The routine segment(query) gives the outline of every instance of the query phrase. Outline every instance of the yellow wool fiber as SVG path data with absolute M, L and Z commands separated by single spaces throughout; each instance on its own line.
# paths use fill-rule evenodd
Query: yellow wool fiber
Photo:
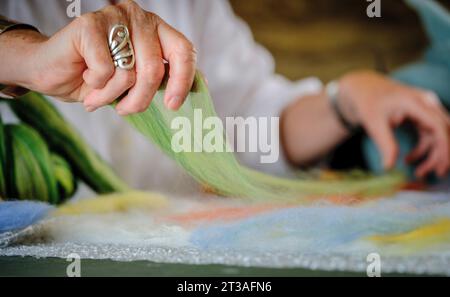
M 368 239 L 378 244 L 383 245 L 398 245 L 407 246 L 411 248 L 416 250 L 431 247 L 434 245 L 444 243 L 450 243 L 450 219 L 442 219 L 437 221 L 430 224 L 425 225 L 413 230 L 403 233 L 398 234 L 382 235 L 377 235 L 369 237 Z
M 102 214 L 118 212 L 124 212 L 135 209 L 144 210 L 150 210 L 162 208 L 168 204 L 168 200 L 163 196 L 158 194 L 145 192 L 132 191 L 132 192 L 117 193 L 99 196 L 92 199 L 85 199 L 73 202 L 71 202 L 61 206 L 52 213 L 56 216 L 70 215 L 93 214 Z

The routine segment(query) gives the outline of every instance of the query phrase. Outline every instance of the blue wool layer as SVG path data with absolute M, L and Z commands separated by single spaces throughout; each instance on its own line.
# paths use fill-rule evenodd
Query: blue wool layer
M 190 240 L 196 247 L 203 249 L 219 249 L 258 251 L 262 252 L 279 251 L 290 253 L 300 252 L 305 254 L 312 253 L 349 253 L 351 248 L 357 248 L 357 242 L 363 243 L 366 237 L 376 235 L 403 233 L 442 218 L 450 218 L 450 199 L 448 193 L 425 195 L 421 193 L 406 192 L 400 194 L 394 199 L 387 199 L 379 200 L 374 203 L 368 203 L 358 206 L 350 206 L 328 205 L 288 208 L 274 211 L 231 222 L 218 222 L 214 224 L 206 224 L 194 230 Z
M 47 204 L 39 202 L 25 201 L 8 201 L 6 202 L 0 202 L 0 233 L 22 229 L 33 224 L 42 219 L 46 216 L 53 207 Z

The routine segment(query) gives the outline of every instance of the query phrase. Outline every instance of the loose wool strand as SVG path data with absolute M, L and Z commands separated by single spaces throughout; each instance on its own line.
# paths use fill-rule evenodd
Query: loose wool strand
M 172 158 L 200 183 L 217 194 L 227 196 L 246 198 L 260 201 L 264 200 L 301 201 L 306 202 L 305 198 L 313 198 L 327 196 L 351 196 L 364 197 L 385 195 L 393 192 L 403 184 L 404 177 L 396 173 L 356 180 L 333 180 L 329 181 L 317 180 L 285 179 L 261 173 L 240 165 L 234 154 L 226 150 L 222 152 L 173 152 L 171 139 L 177 131 L 171 129 L 171 121 L 178 116 L 188 118 L 192 126 L 194 126 L 194 110 L 200 109 L 204 118 L 211 117 L 217 117 L 208 89 L 201 75 L 197 73 L 193 88 L 183 106 L 176 112 L 167 110 L 163 103 L 164 87 L 158 91 L 149 108 L 143 113 L 126 116 L 127 121 L 154 143 L 166 154 Z M 223 143 L 228 144 L 225 131 L 223 131 Z M 196 140 L 193 136 L 192 140 L 194 145 Z

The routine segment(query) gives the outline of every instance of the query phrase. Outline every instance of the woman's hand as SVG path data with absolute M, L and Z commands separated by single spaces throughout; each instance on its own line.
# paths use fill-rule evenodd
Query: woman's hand
M 398 83 L 374 72 L 365 71 L 351 73 L 343 77 L 340 81 L 339 99 L 338 103 L 346 119 L 356 125 L 361 125 L 374 141 L 381 152 L 383 157 L 384 167 L 388 169 L 394 167 L 398 154 L 398 147 L 392 130 L 406 120 L 413 122 L 419 133 L 419 141 L 417 146 L 407 157 L 407 162 L 413 162 L 425 157 L 424 161 L 418 165 L 415 173 L 417 177 L 423 177 L 433 171 L 439 176 L 443 176 L 448 172 L 450 165 L 450 148 L 449 143 L 450 117 L 437 98 L 433 93 Z
M 419 133 L 419 141 L 417 146 L 407 157 L 408 162 L 424 159 L 418 166 L 415 173 L 420 179 L 432 171 L 441 177 L 448 172 L 450 164 L 449 135 L 450 120 L 449 116 L 433 93 L 404 85 L 372 72 L 364 71 L 350 73 L 341 78 L 339 82 L 338 106 L 346 120 L 354 125 L 359 125 L 363 127 L 374 141 L 381 152 L 385 169 L 393 168 L 398 157 L 398 145 L 394 136 L 393 130 L 403 122 L 408 120 L 414 123 Z M 325 93 L 306 96 L 295 102 L 284 110 L 281 117 L 281 137 L 284 150 L 288 159 L 293 163 L 300 165 L 305 165 L 313 163 L 322 158 L 340 143 L 349 136 L 349 132 L 345 129 Z
M 108 6 L 99 11 L 81 16 L 50 38 L 38 37 L 35 32 L 21 33 L 30 35 L 26 39 L 31 41 L 25 56 L 21 57 L 14 67 L 14 75 L 21 86 L 71 102 L 83 102 L 87 111 L 93 111 L 112 102 L 128 90 L 128 93 L 115 108 L 121 116 L 146 110 L 159 87 L 165 74 L 164 60 L 170 64 L 169 79 L 164 101 L 168 108 L 175 110 L 182 105 L 192 85 L 196 67 L 196 54 L 193 46 L 182 34 L 171 27 L 156 15 L 141 9 L 133 0 L 116 5 Z M 122 24 L 128 27 L 134 47 L 136 62 L 135 69 L 125 70 L 114 67 L 108 44 L 108 33 L 115 24 Z

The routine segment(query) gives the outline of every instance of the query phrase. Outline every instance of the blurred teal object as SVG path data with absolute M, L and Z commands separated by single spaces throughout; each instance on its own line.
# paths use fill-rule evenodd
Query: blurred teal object
M 407 164 L 404 160 L 408 153 L 415 145 L 417 141 L 417 135 L 414 130 L 410 125 L 405 125 L 395 130 L 395 136 L 399 144 L 399 157 L 396 164 L 396 169 L 397 169 L 407 174 L 408 177 L 411 181 L 414 177 L 414 166 Z M 373 173 L 379 174 L 384 171 L 382 159 L 379 153 L 377 148 L 372 140 L 366 137 L 363 142 L 363 149 L 365 156 L 367 165 Z
M 433 90 L 439 97 L 442 103 L 449 109 L 450 105 L 450 72 L 447 66 L 426 62 L 419 62 L 408 66 L 407 66 L 391 74 L 391 77 L 406 84 L 413 85 L 424 89 Z M 450 48 L 449 53 L 450 55 Z
M 406 3 L 417 12 L 423 24 L 431 43 L 422 60 L 404 67 L 391 74 L 392 78 L 407 84 L 434 91 L 449 111 L 450 107 L 450 15 L 448 11 L 438 3 L 433 0 L 405 0 Z M 400 153 L 396 168 L 406 173 L 412 180 L 415 166 L 405 163 L 405 158 L 410 150 L 414 148 L 417 142 L 417 136 L 413 127 L 409 125 L 402 125 L 394 132 L 399 145 Z M 380 173 L 383 171 L 380 153 L 372 140 L 367 137 L 363 140 L 362 147 L 367 166 L 370 170 L 376 173 Z

